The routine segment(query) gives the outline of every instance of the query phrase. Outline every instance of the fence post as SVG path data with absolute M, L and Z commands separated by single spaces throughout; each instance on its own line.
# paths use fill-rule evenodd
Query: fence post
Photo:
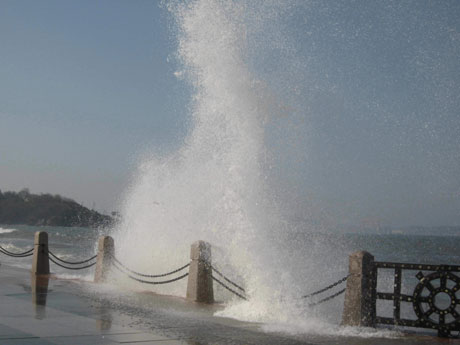
M 190 253 L 191 262 L 189 267 L 189 271 L 187 289 L 186 298 L 195 302 L 210 303 L 214 303 L 213 286 L 211 264 L 211 246 L 209 243 L 202 241 L 197 241 L 191 245 L 191 255 Z
M 349 276 L 347 280 L 343 313 L 342 318 L 342 325 L 349 326 L 356 326 L 375 327 L 375 299 L 376 269 L 374 263 L 374 256 L 365 251 L 360 251 L 351 254 L 349 258 Z
M 33 256 L 32 273 L 38 275 L 47 275 L 50 273 L 49 266 L 48 241 L 48 236 L 47 232 L 37 231 L 34 237 L 34 247 Z
M 100 236 L 98 243 L 98 250 L 94 281 L 95 283 L 105 282 L 112 264 L 112 260 L 114 253 L 114 241 L 112 237 L 108 236 Z

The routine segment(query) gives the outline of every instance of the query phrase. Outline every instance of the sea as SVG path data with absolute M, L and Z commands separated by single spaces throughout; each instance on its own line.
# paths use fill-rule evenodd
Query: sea
M 382 234 L 348 233 L 339 234 L 330 232 L 320 233 L 300 233 L 292 235 L 293 240 L 308 243 L 314 241 L 328 247 L 334 248 L 334 257 L 342 256 L 342 261 L 347 261 L 347 255 L 355 251 L 364 250 L 369 252 L 375 256 L 375 260 L 382 261 L 451 264 L 456 265 L 460 264 L 460 236 L 426 235 Z M 50 249 L 58 256 L 70 261 L 77 261 L 97 254 L 97 241 L 100 236 L 110 234 L 110 229 L 99 229 L 79 227 L 34 226 L 23 225 L 0 225 L 0 246 L 12 252 L 23 252 L 33 247 L 34 234 L 39 231 L 48 232 Z M 3 256 L 2 261 L 16 267 L 29 268 L 30 258 L 19 259 Z M 58 266 L 55 272 L 63 272 Z

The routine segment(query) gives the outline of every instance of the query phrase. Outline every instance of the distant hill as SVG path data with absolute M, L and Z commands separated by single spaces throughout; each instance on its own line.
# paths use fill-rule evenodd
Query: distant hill
M 26 188 L 18 193 L 14 192 L 0 192 L 0 224 L 21 224 L 41 226 L 45 225 L 50 226 L 62 226 L 67 227 L 71 226 L 86 227 L 92 227 L 107 226 L 112 225 L 114 221 L 112 217 L 98 213 L 98 212 L 87 208 L 68 198 L 63 197 L 59 195 L 43 194 L 39 195 L 31 194 Z

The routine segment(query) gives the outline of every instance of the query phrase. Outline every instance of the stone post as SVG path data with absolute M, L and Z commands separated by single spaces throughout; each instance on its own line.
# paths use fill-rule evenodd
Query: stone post
M 48 233 L 39 231 L 35 233 L 34 242 L 33 260 L 32 269 L 32 274 L 41 275 L 47 275 L 50 273 L 49 266 L 48 241 Z
M 195 302 L 208 303 L 214 303 L 211 263 L 211 246 L 209 243 L 202 241 L 198 241 L 192 244 L 190 258 L 192 260 L 189 267 L 189 271 L 187 289 L 186 298 Z
M 94 282 L 98 283 L 105 282 L 107 278 L 109 270 L 110 270 L 114 253 L 114 241 L 112 237 L 108 236 L 100 236 L 98 243 L 98 250 L 94 281 Z
M 342 325 L 349 326 L 357 326 L 374 327 L 375 324 L 376 306 L 375 298 L 376 270 L 374 263 L 374 256 L 365 251 L 360 251 L 351 254 L 349 258 L 349 276 L 347 280 L 343 313 L 342 318 Z

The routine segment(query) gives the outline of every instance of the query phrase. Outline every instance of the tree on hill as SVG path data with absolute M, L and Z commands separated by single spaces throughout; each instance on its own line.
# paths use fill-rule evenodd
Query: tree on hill
M 0 224 L 20 224 L 33 225 L 64 226 L 74 226 L 89 227 L 108 226 L 113 223 L 113 218 L 107 215 L 101 214 L 93 210 L 90 210 L 71 199 L 63 197 L 59 195 L 43 194 L 39 195 L 33 194 L 26 188 L 17 193 L 13 192 L 0 192 Z

